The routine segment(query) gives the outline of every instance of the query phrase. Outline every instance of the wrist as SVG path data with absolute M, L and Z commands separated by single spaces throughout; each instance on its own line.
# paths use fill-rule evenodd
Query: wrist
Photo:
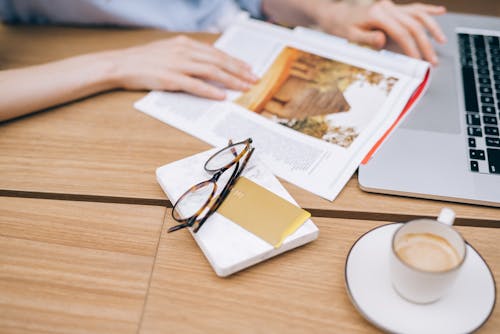
M 318 19 L 325 7 L 330 5 L 331 0 L 311 0 L 307 1 L 299 0 L 262 0 L 261 7 L 263 14 L 272 21 L 289 26 L 295 26 L 299 25 L 303 26 L 316 25 L 318 24 Z M 282 9 L 286 6 L 286 10 Z
M 104 51 L 93 54 L 87 55 L 92 58 L 90 59 L 91 67 L 93 68 L 94 72 L 95 85 L 99 86 L 101 90 L 109 90 L 119 88 L 123 88 L 123 76 L 122 71 L 120 68 L 120 61 L 119 53 L 115 51 Z
M 99 52 L 82 55 L 69 59 L 73 71 L 82 72 L 85 74 L 80 76 L 79 85 L 80 89 L 90 94 L 98 92 L 121 88 L 121 77 L 118 62 L 119 58 L 117 53 L 114 51 L 102 51 L 104 52 Z
M 347 3 L 340 1 L 342 2 L 330 2 L 325 6 L 320 8 L 316 8 L 315 19 L 316 23 L 322 30 L 331 34 L 338 35 L 342 35 L 342 28 L 346 28 L 343 25 L 344 18 L 349 15 L 351 5 Z
M 307 17 L 310 22 L 310 25 L 321 26 L 322 23 L 327 21 L 329 16 L 326 12 L 329 12 L 331 7 L 337 4 L 337 3 L 330 0 L 317 0 L 308 2 L 304 7 L 304 13 Z

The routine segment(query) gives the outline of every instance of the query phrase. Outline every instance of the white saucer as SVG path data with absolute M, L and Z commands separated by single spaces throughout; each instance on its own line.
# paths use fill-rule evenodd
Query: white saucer
M 467 256 L 462 271 L 449 292 L 435 303 L 423 305 L 414 304 L 405 300 L 396 293 L 392 286 L 389 270 L 389 257 L 391 238 L 394 232 L 401 224 L 397 223 L 378 227 L 361 236 L 353 245 L 347 257 L 345 268 L 345 277 L 347 290 L 353 304 L 365 318 L 376 326 L 385 331 L 397 333 L 469 333 L 476 330 L 483 325 L 492 313 L 496 299 L 496 288 L 494 278 L 488 266 L 475 249 L 468 245 Z

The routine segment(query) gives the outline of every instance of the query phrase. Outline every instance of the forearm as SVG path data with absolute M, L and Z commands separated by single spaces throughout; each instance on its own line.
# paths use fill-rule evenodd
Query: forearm
M 60 104 L 117 87 L 117 83 L 114 79 L 115 65 L 111 58 L 111 52 L 104 52 L 74 57 L 41 65 L 18 69 L 0 71 L 0 90 L 3 96 L 0 100 L 0 121 L 2 121 Z
M 303 25 L 305 26 L 318 23 L 319 16 L 321 15 L 321 11 L 325 5 L 332 5 L 332 0 L 310 0 L 306 1 L 302 0 L 262 0 L 262 7 L 264 14 L 274 21 L 282 24 L 294 26 L 299 25 Z

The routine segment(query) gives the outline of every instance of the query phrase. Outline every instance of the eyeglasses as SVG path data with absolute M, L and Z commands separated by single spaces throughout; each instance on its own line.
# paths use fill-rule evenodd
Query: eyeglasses
M 210 173 L 215 173 L 211 178 L 195 185 L 189 189 L 178 199 L 173 208 L 172 213 L 173 219 L 181 224 L 176 225 L 168 229 L 168 233 L 173 232 L 186 227 L 193 227 L 193 232 L 196 233 L 211 215 L 220 207 L 246 166 L 248 161 L 253 154 L 252 139 L 250 138 L 237 143 L 228 142 L 228 146 L 220 150 L 211 156 L 204 164 L 204 169 Z M 217 195 L 217 182 L 222 175 L 234 166 L 234 169 L 223 189 Z

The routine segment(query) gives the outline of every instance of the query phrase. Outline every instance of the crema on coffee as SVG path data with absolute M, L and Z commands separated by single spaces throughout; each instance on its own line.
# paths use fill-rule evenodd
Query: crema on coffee
M 429 233 L 408 233 L 399 238 L 395 246 L 395 251 L 399 258 L 412 267 L 425 271 L 436 271 L 436 272 L 449 270 L 455 267 L 460 263 L 461 259 L 456 249 L 445 239 L 437 235 Z

